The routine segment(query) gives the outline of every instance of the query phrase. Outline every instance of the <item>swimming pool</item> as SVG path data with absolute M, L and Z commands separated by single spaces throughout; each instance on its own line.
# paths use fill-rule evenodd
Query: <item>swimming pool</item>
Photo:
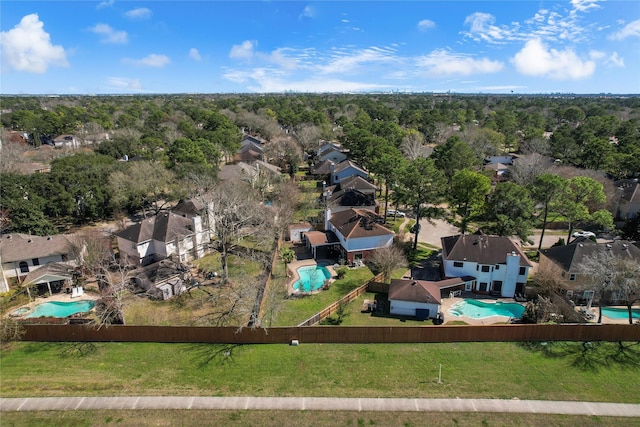
M 602 308 L 602 315 L 614 319 L 628 319 L 628 312 L 627 308 L 603 307 Z M 632 308 L 632 319 L 636 320 L 640 319 L 640 309 L 636 308 Z
M 311 292 L 319 289 L 322 287 L 326 280 L 331 278 L 331 274 L 325 266 L 307 266 L 298 268 L 297 271 L 300 278 L 293 285 L 294 290 L 302 292 Z
M 88 312 L 95 306 L 95 302 L 91 300 L 80 300 L 82 301 L 66 302 L 45 302 L 34 307 L 33 311 L 26 316 L 27 318 L 50 317 L 64 318 L 74 314 Z
M 523 305 L 516 303 L 506 303 L 499 301 L 492 303 L 488 303 L 472 299 L 464 299 L 454 304 L 448 311 L 452 315 L 457 317 L 462 316 L 479 319 L 495 316 L 505 316 L 515 318 L 521 318 L 525 308 Z

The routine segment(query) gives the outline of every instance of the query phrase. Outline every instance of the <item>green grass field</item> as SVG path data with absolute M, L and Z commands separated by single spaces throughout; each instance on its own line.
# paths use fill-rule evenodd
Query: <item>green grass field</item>
M 146 395 L 301 396 L 458 398 L 483 398 L 602 401 L 640 403 L 637 387 L 640 380 L 640 349 L 637 345 L 623 357 L 614 358 L 618 344 L 604 343 L 585 348 L 579 343 L 560 343 L 531 347 L 515 343 L 493 343 L 306 345 L 249 345 L 232 347 L 206 344 L 100 343 L 81 346 L 71 343 L 24 343 L 13 344 L 2 352 L 0 392 L 3 397 L 38 396 Z M 439 364 L 442 364 L 442 384 L 437 383 Z

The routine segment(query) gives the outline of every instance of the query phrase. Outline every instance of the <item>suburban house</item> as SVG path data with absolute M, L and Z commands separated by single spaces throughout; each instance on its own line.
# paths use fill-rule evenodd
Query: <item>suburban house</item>
M 331 172 L 331 168 L 334 162 L 330 160 L 326 160 L 324 161 L 317 162 L 310 168 L 310 174 L 318 176 L 325 176 L 328 178 Z
M 378 209 L 378 204 L 373 194 L 366 194 L 356 189 L 347 189 L 345 190 L 339 190 L 331 194 L 325 199 L 326 207 L 334 214 L 338 212 L 354 208 L 366 209 L 377 213 Z
M 347 262 L 352 264 L 366 259 L 371 252 L 377 249 L 390 246 L 393 242 L 394 232 L 381 225 L 385 220 L 371 210 L 350 208 L 350 209 L 333 214 L 328 208 L 325 223 L 325 230 L 334 233 L 340 244 L 340 248 L 342 256 Z
M 344 148 L 337 144 L 331 143 L 327 143 L 320 147 L 317 152 L 316 159 L 319 163 L 327 160 L 331 160 L 335 163 L 339 163 L 345 160 L 347 160 L 348 156 L 349 150 Z
M 60 135 L 53 139 L 53 144 L 55 148 L 79 148 L 80 144 L 77 138 L 73 135 L 65 134 L 67 135 Z
M 203 230 L 201 218 L 197 216 L 189 218 L 170 212 L 165 212 L 142 221 L 129 227 L 122 231 L 115 234 L 122 259 L 133 265 L 140 265 L 145 266 L 173 256 L 179 262 L 184 262 L 200 258 L 205 255 L 205 251 L 210 241 L 209 233 Z
M 388 297 L 390 310 L 390 314 L 401 316 L 411 316 L 423 320 L 431 318 L 435 319 L 440 311 L 441 300 L 440 295 L 440 289 L 436 283 L 428 281 L 409 279 L 392 279 L 390 283 Z
M 325 197 L 330 196 L 334 193 L 338 191 L 342 191 L 350 189 L 354 189 L 359 191 L 365 194 L 375 195 L 378 190 L 377 186 L 358 175 L 355 175 L 344 179 L 338 184 L 330 186 L 326 186 L 324 182 L 323 193 Z
M 470 276 L 474 280 L 465 280 L 465 291 L 513 298 L 517 293 L 523 293 L 525 284 L 532 265 L 520 247 L 507 237 L 491 236 L 476 233 L 469 235 L 455 235 L 441 238 L 444 276 L 448 278 Z
M 186 218 L 192 219 L 198 216 L 201 218 L 203 231 L 208 231 L 209 235 L 213 236 L 215 233 L 215 216 L 213 210 L 213 201 L 205 202 L 206 197 L 201 198 L 193 198 L 181 201 L 172 209 L 172 212 Z
M 170 260 L 166 259 L 146 266 L 137 268 L 134 272 L 131 282 L 139 291 L 143 292 L 151 298 L 156 299 L 165 300 L 182 293 L 186 290 L 186 285 L 189 274 L 186 268 Z
M 77 261 L 72 254 L 72 236 L 68 235 L 37 236 L 17 233 L 3 235 L 0 241 L 0 260 L 2 267 L 2 276 L 0 282 L 0 292 L 9 291 L 11 279 L 22 284 L 29 273 L 49 263 L 62 263 L 72 267 L 77 266 Z
M 615 184 L 618 188 L 620 193 L 617 210 L 614 218 L 623 220 L 635 218 L 636 216 L 640 215 L 640 184 L 637 178 L 633 179 L 629 179 L 616 181 Z
M 484 165 L 497 164 L 499 163 L 505 165 L 513 165 L 518 156 L 514 154 L 504 153 L 505 154 L 485 156 L 484 161 Z
M 239 162 L 233 165 L 223 165 L 220 169 L 218 176 L 220 180 L 240 180 L 248 182 L 252 187 L 261 186 L 268 186 L 282 179 L 281 168 L 266 162 L 258 160 L 249 163 L 243 162 Z
M 330 172 L 330 184 L 333 185 L 340 183 L 343 179 L 351 177 L 356 175 L 365 178 L 365 179 L 369 177 L 369 173 L 361 167 L 356 164 L 350 160 L 346 160 L 337 164 L 333 162 L 329 162 Z
M 630 242 L 622 240 L 616 240 L 609 243 L 596 243 L 589 239 L 581 238 L 567 245 L 552 247 L 541 251 L 539 267 L 541 271 L 546 271 L 552 273 L 559 283 L 559 292 L 568 299 L 579 304 L 586 304 L 594 297 L 594 291 L 590 276 L 584 272 L 581 265 L 587 258 L 599 253 L 608 252 L 612 257 L 623 259 L 634 259 L 640 261 L 640 249 Z M 608 295 L 608 300 L 615 300 L 614 295 Z
M 264 150 L 261 144 L 257 143 L 252 140 L 244 139 L 234 157 L 234 162 L 251 162 L 264 159 Z

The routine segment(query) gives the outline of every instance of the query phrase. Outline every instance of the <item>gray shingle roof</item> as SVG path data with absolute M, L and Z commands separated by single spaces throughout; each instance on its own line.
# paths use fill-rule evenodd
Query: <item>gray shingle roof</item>
M 58 255 L 69 254 L 71 245 L 71 235 L 55 235 L 43 237 L 25 234 L 13 233 L 2 236 L 0 240 L 0 256 L 3 263 L 19 261 L 35 258 L 41 258 Z
M 170 212 L 166 212 L 144 220 L 140 223 L 135 224 L 116 234 L 117 236 L 130 241 L 138 243 L 144 242 L 150 240 L 156 240 L 162 242 L 170 242 L 177 238 L 181 239 L 193 232 L 193 224 L 191 220 Z
M 588 239 L 584 239 L 567 245 L 554 247 L 541 251 L 541 254 L 554 262 L 566 272 L 578 272 L 580 264 L 588 257 L 600 252 L 608 251 L 613 256 L 617 258 L 628 258 L 640 260 L 640 248 L 627 241 L 619 240 L 608 243 L 596 243 Z

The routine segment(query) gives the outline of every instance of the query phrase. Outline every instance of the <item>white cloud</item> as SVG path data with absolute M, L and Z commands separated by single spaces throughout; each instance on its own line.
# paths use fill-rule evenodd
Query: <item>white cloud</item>
M 100 23 L 89 29 L 92 32 L 101 36 L 102 36 L 100 42 L 108 44 L 124 44 L 128 42 L 128 34 L 124 31 L 117 31 L 107 24 Z
M 239 45 L 233 45 L 229 54 L 229 57 L 235 59 L 241 59 L 249 61 L 251 60 L 254 54 L 253 48 L 257 45 L 257 41 L 246 40 Z
M 499 61 L 493 61 L 487 58 L 482 58 L 476 59 L 470 56 L 466 55 L 451 53 L 442 49 L 431 51 L 429 55 L 423 56 L 417 59 L 417 65 L 430 74 L 435 75 L 463 75 L 463 76 L 481 73 L 494 73 L 499 71 L 503 68 L 503 64 Z
M 506 26 L 498 26 L 494 25 L 495 21 L 495 17 L 491 14 L 479 12 L 476 12 L 466 17 L 464 24 L 470 26 L 470 30 L 464 34 L 476 41 L 483 41 L 493 43 L 502 43 L 513 38 L 513 30 Z M 518 24 L 513 26 L 517 28 Z
M 435 23 L 434 21 L 427 19 L 422 19 L 417 25 L 419 30 L 421 31 L 425 31 L 429 29 L 434 28 L 436 24 Z
M 640 18 L 628 24 L 618 31 L 610 35 L 609 38 L 613 40 L 622 40 L 628 37 L 640 37 Z
M 67 54 L 62 46 L 52 44 L 49 34 L 44 31 L 44 25 L 37 14 L 31 14 L 23 17 L 20 22 L 11 30 L 0 33 L 0 45 L 2 49 L 2 58 L 7 67 L 15 70 L 36 73 L 45 73 L 49 66 L 68 66 Z
M 613 52 L 612 54 L 605 63 L 605 64 L 610 65 L 616 67 L 624 67 L 624 59 L 620 57 L 619 56 L 617 52 Z
M 122 60 L 124 64 L 125 63 L 140 66 L 159 67 L 163 67 L 171 62 L 169 57 L 165 55 L 155 54 L 151 54 L 143 58 L 136 60 L 137 59 L 126 58 Z
M 596 3 L 600 0 L 571 0 L 571 4 L 573 5 L 574 9 L 581 12 L 585 12 L 590 10 L 593 9 L 599 9 L 601 6 Z
M 308 18 L 312 18 L 315 16 L 315 12 L 314 8 L 309 5 L 306 5 L 301 14 L 299 15 L 299 19 Z
M 125 16 L 128 18 L 133 19 L 147 19 L 151 17 L 152 16 L 152 12 L 150 9 L 146 8 L 136 8 L 125 12 Z
M 100 2 L 97 6 L 97 8 L 100 9 L 113 6 L 115 4 L 115 0 L 107 0 Z
M 573 50 L 569 49 L 562 50 L 550 49 L 539 39 L 535 39 L 527 42 L 523 48 L 512 58 L 512 62 L 519 73 L 530 76 L 540 76 L 549 77 L 557 79 L 580 79 L 592 75 L 595 70 L 595 62 L 590 60 L 581 60 Z
M 126 78 L 122 77 L 107 77 L 107 85 L 114 89 L 121 90 L 130 91 L 134 91 L 138 92 L 143 90 L 142 84 L 139 79 Z
M 378 63 L 397 63 L 401 60 L 395 54 L 394 50 L 389 48 L 371 47 L 353 52 L 336 51 L 332 60 L 327 64 L 319 67 L 320 72 L 327 74 L 334 73 L 343 73 L 351 71 L 363 64 Z
M 606 53 L 601 51 L 592 50 L 589 52 L 589 56 L 590 58 L 595 60 L 604 58 L 606 55 Z
M 194 48 L 192 48 L 189 50 L 189 54 L 188 54 L 190 58 L 198 62 L 200 62 L 202 59 L 198 49 Z

